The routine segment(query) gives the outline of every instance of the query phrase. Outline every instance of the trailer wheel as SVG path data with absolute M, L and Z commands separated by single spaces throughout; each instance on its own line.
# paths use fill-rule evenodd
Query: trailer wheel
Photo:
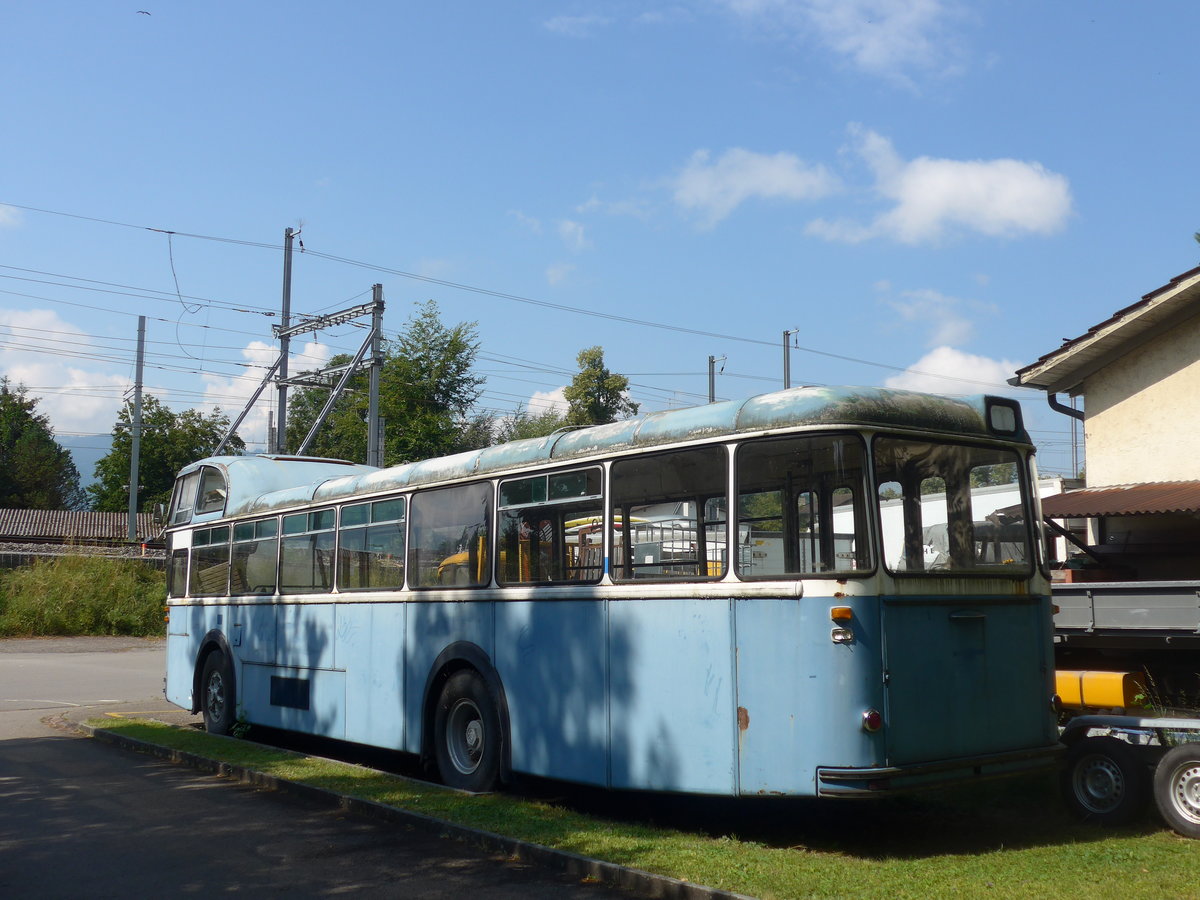
M 1146 767 L 1139 759 L 1137 751 L 1125 742 L 1112 736 L 1084 738 L 1072 745 L 1067 754 L 1061 781 L 1062 792 L 1067 803 L 1081 818 L 1104 825 L 1117 825 L 1129 822 L 1142 812 L 1148 799 L 1148 781 Z
M 1171 749 L 1162 757 L 1155 771 L 1153 785 L 1155 803 L 1164 821 L 1176 832 L 1187 837 L 1200 838 L 1200 743 L 1186 743 Z

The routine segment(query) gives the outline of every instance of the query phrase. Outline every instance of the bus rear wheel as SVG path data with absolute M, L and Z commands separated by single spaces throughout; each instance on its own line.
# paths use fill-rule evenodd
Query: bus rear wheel
M 1170 749 L 1159 761 L 1154 777 L 1154 797 L 1157 808 L 1167 825 L 1179 834 L 1193 838 L 1200 838 L 1200 743 L 1187 743 Z
M 1109 736 L 1082 738 L 1069 748 L 1061 781 L 1064 797 L 1069 806 L 1083 819 L 1106 825 L 1127 824 L 1142 812 L 1148 799 L 1148 790 L 1146 768 L 1138 757 L 1137 751 L 1124 741 Z
M 501 751 L 501 726 L 495 703 L 482 677 L 473 670 L 465 669 L 454 673 L 446 682 L 440 694 L 434 717 L 435 757 L 439 775 L 444 784 L 457 789 L 475 792 L 485 792 L 494 789 L 498 781 Z
M 201 710 L 206 731 L 215 734 L 229 734 L 234 724 L 236 703 L 232 665 L 224 653 L 219 650 L 214 650 L 205 659 L 200 682 L 201 700 Z

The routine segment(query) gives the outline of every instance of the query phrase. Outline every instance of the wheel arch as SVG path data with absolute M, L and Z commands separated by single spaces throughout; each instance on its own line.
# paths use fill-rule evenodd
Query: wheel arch
M 436 704 L 443 687 L 452 675 L 461 670 L 474 670 L 480 675 L 495 701 L 497 715 L 500 719 L 501 743 L 500 776 L 502 782 L 507 782 L 511 775 L 511 748 L 509 711 L 504 687 L 488 653 L 472 642 L 460 641 L 448 645 L 438 656 L 430 668 L 422 695 L 420 757 L 423 764 L 434 765 L 434 721 Z
M 230 670 L 233 675 L 233 696 L 237 698 L 237 676 L 234 664 L 234 658 L 227 640 L 223 632 L 217 629 L 212 629 L 201 639 L 193 669 L 192 706 L 190 711 L 194 714 L 199 712 L 201 708 L 201 687 L 200 683 L 204 665 L 208 657 L 215 651 L 221 651 L 230 662 Z

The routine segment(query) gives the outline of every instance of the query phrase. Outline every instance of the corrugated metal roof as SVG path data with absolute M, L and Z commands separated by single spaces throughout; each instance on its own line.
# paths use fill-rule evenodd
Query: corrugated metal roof
M 0 509 L 0 539 L 9 540 L 103 541 L 114 542 L 128 540 L 128 517 L 126 513 L 56 510 Z M 137 514 L 137 533 L 142 540 L 156 532 L 150 514 Z
M 1042 499 L 1043 516 L 1050 518 L 1064 518 L 1175 513 L 1191 513 L 1200 511 L 1200 481 L 1162 482 L 1087 488 L 1067 492 Z
M 1109 362 L 1177 323 L 1200 313 L 1200 266 L 1177 276 L 1166 284 L 1146 294 L 1137 302 L 1117 311 L 1109 318 L 1093 326 L 1083 335 L 1066 341 L 1058 348 L 1017 371 L 1010 383 L 1023 386 L 1041 388 L 1052 393 L 1075 390 L 1082 381 Z

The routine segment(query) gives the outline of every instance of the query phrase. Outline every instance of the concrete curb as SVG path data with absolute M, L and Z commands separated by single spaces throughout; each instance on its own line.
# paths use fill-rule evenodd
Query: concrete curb
M 665 900 L 755 900 L 747 895 L 715 889 L 489 832 L 460 825 L 407 810 L 349 796 L 270 775 L 248 768 L 147 742 L 83 723 L 67 723 L 88 737 L 125 749 L 149 755 L 204 772 L 224 776 L 261 789 L 277 791 L 351 813 L 445 837 L 526 863 L 597 881 L 610 886 Z

